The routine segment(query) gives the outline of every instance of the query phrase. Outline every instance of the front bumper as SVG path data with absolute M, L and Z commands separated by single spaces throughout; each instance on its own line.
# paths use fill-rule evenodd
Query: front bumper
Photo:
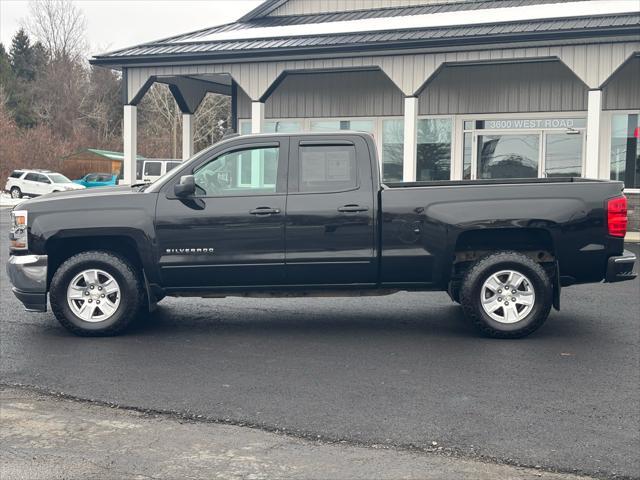
M 13 286 L 13 293 L 23 304 L 28 311 L 42 312 L 46 312 L 47 304 L 47 271 L 48 259 L 47 255 L 11 255 L 7 264 L 7 273 Z
M 637 274 L 634 270 L 636 255 L 626 249 L 621 256 L 610 257 L 608 260 L 605 282 L 617 282 L 621 281 L 632 280 L 636 278 Z

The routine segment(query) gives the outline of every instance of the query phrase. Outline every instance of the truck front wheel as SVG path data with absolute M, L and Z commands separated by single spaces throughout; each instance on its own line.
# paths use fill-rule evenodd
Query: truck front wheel
M 72 333 L 82 336 L 106 336 L 119 334 L 130 325 L 144 305 L 144 291 L 142 282 L 138 273 L 128 260 L 114 253 L 103 251 L 89 251 L 74 255 L 61 264 L 53 276 L 50 287 L 50 301 L 53 312 L 60 323 Z
M 469 268 L 464 278 L 460 292 L 460 301 L 466 315 L 485 335 L 496 338 L 517 338 L 527 336 L 536 330 L 547 320 L 552 304 L 552 283 L 544 269 L 530 258 L 517 252 L 497 252 L 481 259 Z

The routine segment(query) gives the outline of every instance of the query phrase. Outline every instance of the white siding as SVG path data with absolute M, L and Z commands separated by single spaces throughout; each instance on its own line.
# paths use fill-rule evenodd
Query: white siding
M 436 4 L 444 3 L 443 0 L 290 0 L 273 11 L 267 16 L 282 16 L 324 13 L 374 9 L 379 8 L 385 8 L 409 6 Z M 447 3 L 457 3 L 471 0 L 448 0 Z
M 444 67 L 426 87 L 419 97 L 419 111 L 421 115 L 481 113 L 505 113 L 557 111 L 584 111 L 587 107 L 587 87 L 564 65 L 557 61 L 545 62 L 458 66 Z

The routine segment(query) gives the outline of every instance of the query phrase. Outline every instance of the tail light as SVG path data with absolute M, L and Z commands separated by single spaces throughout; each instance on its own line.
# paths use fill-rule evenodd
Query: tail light
M 609 199 L 607 202 L 607 217 L 608 231 L 609 235 L 616 237 L 625 237 L 627 230 L 627 198 L 624 196 Z

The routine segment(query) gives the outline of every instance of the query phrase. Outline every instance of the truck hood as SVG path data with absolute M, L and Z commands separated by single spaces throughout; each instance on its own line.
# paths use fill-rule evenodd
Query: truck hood
M 49 209 L 54 210 L 63 204 L 71 203 L 75 206 L 81 202 L 96 203 L 108 202 L 109 200 L 129 195 L 136 195 L 141 193 L 141 185 L 123 185 L 125 186 L 105 187 L 86 189 L 85 188 L 52 193 L 26 200 L 20 203 L 13 208 L 16 210 L 24 209 L 29 210 L 35 208 L 39 210 Z

